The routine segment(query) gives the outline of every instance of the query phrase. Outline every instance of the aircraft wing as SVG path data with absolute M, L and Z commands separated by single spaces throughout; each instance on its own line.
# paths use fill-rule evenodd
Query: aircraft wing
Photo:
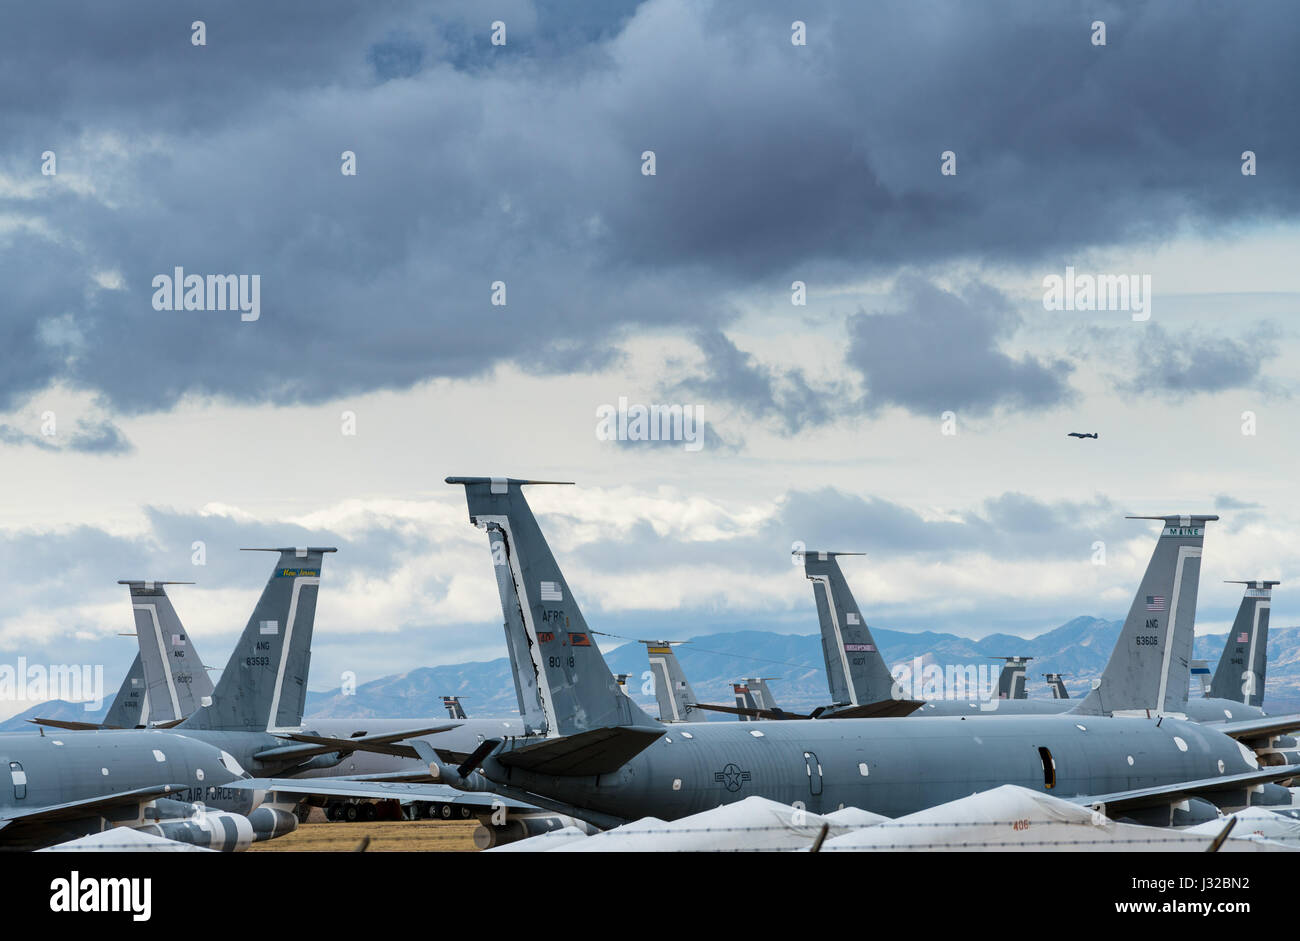
M 804 720 L 809 719 L 902 717 L 910 714 L 924 705 L 924 701 L 887 699 L 877 702 L 842 707 L 834 710 L 819 710 L 810 715 L 790 712 L 778 709 L 767 709 L 698 703 L 693 704 L 695 708 L 767 720 Z
M 534 806 L 512 798 L 500 796 L 488 791 L 472 792 L 461 791 L 444 784 L 368 780 L 361 778 L 330 777 L 326 778 L 257 778 L 235 781 L 226 786 L 233 788 L 305 796 L 423 801 L 489 807 L 495 805 L 517 810 L 537 810 Z
M 823 719 L 844 718 L 869 718 L 902 717 L 910 714 L 923 706 L 923 701 L 900 699 L 887 699 L 881 701 L 853 706 L 849 706 L 833 711 L 822 713 L 815 717 Z
M 774 710 L 744 707 L 737 707 L 715 704 L 693 703 L 694 708 L 736 715 L 746 716 L 757 719 L 780 720 L 811 719 L 812 715 L 793 713 L 782 710 Z
M 1300 764 L 1262 768 L 1256 771 L 1116 792 L 1107 794 L 1081 796 L 1070 799 L 1075 803 L 1085 806 L 1103 808 L 1107 816 L 1114 817 L 1113 812 L 1171 803 L 1190 797 L 1203 795 L 1219 791 L 1229 791 L 1290 778 L 1300 774 Z
M 1235 739 L 1242 740 L 1261 738 L 1300 730 L 1300 715 L 1291 714 L 1280 716 L 1271 716 L 1255 719 L 1221 723 L 1214 723 L 1210 727 Z
M 45 718 L 33 718 L 25 720 L 33 724 L 76 731 L 86 731 L 117 728 L 116 726 L 102 725 L 97 723 L 81 722 L 73 720 L 65 720 Z
M 610 773 L 618 769 L 665 734 L 669 728 L 653 729 L 625 726 L 613 726 L 592 729 L 564 737 L 543 739 L 520 745 L 511 744 L 495 753 L 495 758 L 503 765 L 543 774 L 581 776 Z
M 140 805 L 156 798 L 165 797 L 175 789 L 170 785 L 156 785 L 149 787 L 58 804 L 41 806 L 16 812 L 13 807 L 0 810 L 0 829 L 21 825 L 37 824 L 92 816 L 108 810 Z
M 410 745 L 398 744 L 401 740 L 435 734 L 458 727 L 460 723 L 454 722 L 434 727 L 352 738 L 343 738 L 323 736 L 306 733 L 282 733 L 279 737 L 298 743 L 264 750 L 252 756 L 259 760 L 304 760 L 318 755 L 340 752 L 364 751 L 415 759 L 420 756 Z

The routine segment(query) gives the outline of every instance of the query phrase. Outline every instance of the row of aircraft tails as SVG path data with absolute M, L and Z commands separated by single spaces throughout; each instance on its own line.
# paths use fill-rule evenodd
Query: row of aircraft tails
M 803 552 L 803 571 L 813 587 L 828 681 L 827 702 L 803 713 L 780 708 L 764 676 L 735 682 L 733 705 L 698 701 L 674 654 L 675 641 L 645 640 L 660 716 L 647 715 L 610 671 L 524 494 L 527 479 L 452 477 L 447 482 L 464 488 L 470 521 L 488 535 L 519 715 L 500 718 L 469 717 L 457 696 L 444 696 L 445 717 L 303 720 L 312 636 L 327 547 L 277 548 L 271 575 L 218 681 L 213 685 L 166 591 L 171 582 L 127 581 L 139 651 L 102 726 L 42 719 L 38 733 L 0 733 L 0 767 L 8 770 L 10 787 L 0 787 L 0 849 L 119 847 L 124 831 L 151 844 L 234 850 L 291 832 L 310 805 L 327 806 L 331 818 L 355 819 L 381 808 L 478 819 L 477 845 L 532 849 L 700 848 L 689 837 L 725 819 L 745 848 L 944 848 L 942 821 L 970 832 L 966 817 L 1089 821 L 1091 849 L 1148 844 L 1194 850 L 1243 843 L 1224 839 L 1242 813 L 1251 816 L 1252 845 L 1285 846 L 1300 817 L 1293 781 L 1300 774 L 1299 715 L 1270 716 L 1262 709 L 1271 580 L 1250 580 L 1215 673 L 1191 657 L 1202 546 L 1211 515 L 1134 516 L 1161 524 L 1156 544 L 1106 668 L 1082 698 L 1070 699 L 1060 674 L 1045 674 L 1053 699 L 1026 698 L 1027 657 L 1005 656 L 996 696 L 985 701 L 911 699 L 882 656 L 833 552 Z M 1034 840 L 995 841 L 1000 848 L 1080 846 L 1080 839 L 1044 840 L 1041 826 Z M 1193 674 L 1202 679 L 1202 695 L 1188 695 Z M 717 713 L 742 721 L 706 721 Z
M 836 560 L 847 553 L 802 552 L 806 576 L 813 585 L 819 616 L 825 665 L 833 701 L 805 715 L 780 709 L 768 684 L 778 677 L 747 677 L 733 684 L 734 706 L 698 702 L 672 648 L 688 641 L 645 640 L 661 722 L 706 721 L 705 712 L 731 713 L 743 721 L 759 719 L 801 719 L 877 715 L 892 707 L 899 714 L 961 714 L 971 709 L 1003 709 L 1007 700 L 1028 700 L 1026 675 L 1031 656 L 990 657 L 1003 662 L 992 698 L 984 702 L 963 700 L 920 703 L 906 699 L 872 636 Z M 1213 675 L 1206 661 L 1190 660 L 1188 673 L 1199 681 L 1202 697 L 1213 705 L 1197 702 L 1188 708 L 1203 718 L 1212 716 L 1215 709 L 1227 709 L 1224 718 L 1231 718 L 1232 702 L 1254 707 L 1262 706 L 1271 591 L 1278 581 L 1258 580 L 1232 583 L 1245 585 L 1244 594 Z M 1012 706 L 1012 711 L 1049 714 L 1067 712 L 1074 708 L 1061 673 L 1042 674 L 1053 699 Z M 1145 607 L 1158 607 L 1156 600 L 1147 600 Z

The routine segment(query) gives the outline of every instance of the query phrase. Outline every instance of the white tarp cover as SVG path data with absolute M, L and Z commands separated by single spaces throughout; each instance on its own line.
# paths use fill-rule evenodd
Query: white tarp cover
M 850 819 L 844 823 L 760 797 L 754 796 L 671 822 L 648 818 L 579 840 L 565 842 L 553 848 L 555 852 L 732 851 L 794 850 L 812 846 L 824 823 L 830 826 L 828 835 L 850 833 L 876 817 L 858 812 L 846 815 Z M 534 847 L 515 844 L 523 850 Z M 544 843 L 536 848 L 549 849 Z
M 533 852 L 548 851 L 571 841 L 586 839 L 587 835 L 584 831 L 575 827 L 565 827 L 561 829 L 544 833 L 511 843 L 489 849 L 487 852 Z
M 207 848 L 183 843 L 125 827 L 117 827 L 96 834 L 92 834 L 39 850 L 39 852 L 213 852 Z
M 1229 840 L 1268 840 L 1278 842 L 1294 847 L 1300 847 L 1300 820 L 1295 819 L 1262 807 L 1247 807 L 1228 816 L 1238 818 Z M 1182 832 L 1216 835 L 1228 821 L 1226 817 L 1219 821 L 1211 821 L 1186 829 Z
M 1146 850 L 1203 852 L 1227 822 L 1207 826 L 1207 832 L 1193 832 L 1120 823 L 1071 802 L 1010 784 L 826 840 L 821 851 L 1141 851 Z M 1228 840 L 1221 851 L 1285 850 L 1289 847 L 1268 841 Z

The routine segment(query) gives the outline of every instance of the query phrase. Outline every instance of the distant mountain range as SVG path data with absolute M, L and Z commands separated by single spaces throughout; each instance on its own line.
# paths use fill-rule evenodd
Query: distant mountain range
M 991 658 L 1014 655 L 1034 657 L 1028 671 L 1030 698 L 1049 698 L 1041 673 L 1063 672 L 1072 697 L 1080 697 L 1105 666 L 1123 622 L 1080 616 L 1032 639 L 1002 633 L 974 640 L 936 632 L 908 633 L 872 627 L 878 646 L 891 664 L 913 663 L 915 659 L 938 666 L 996 664 Z M 829 699 L 819 635 L 792 635 L 758 631 L 739 631 L 698 636 L 675 650 L 696 695 L 701 701 L 732 704 L 731 683 L 745 676 L 780 677 L 769 684 L 781 707 L 807 710 Z M 506 657 L 491 661 L 418 668 L 363 684 L 347 696 L 340 689 L 307 693 L 307 717 L 444 717 L 442 695 L 459 695 L 469 716 L 517 716 L 517 705 Z M 1266 705 L 1271 713 L 1300 712 L 1300 627 L 1270 629 Z M 629 691 L 649 713 L 658 714 L 654 698 L 643 686 L 647 664 L 645 648 L 634 641 L 607 652 L 606 659 L 614 673 L 629 673 Z M 78 704 L 57 701 L 36 706 L 0 725 L 0 730 L 32 729 L 25 719 L 34 716 L 98 722 L 107 708 L 88 713 Z M 1224 634 L 1197 637 L 1194 656 L 1214 664 L 1222 650 Z

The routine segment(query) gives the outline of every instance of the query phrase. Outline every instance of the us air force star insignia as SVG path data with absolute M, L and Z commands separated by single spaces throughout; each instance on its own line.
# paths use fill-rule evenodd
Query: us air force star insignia
M 714 777 L 716 783 L 723 783 L 726 789 L 733 792 L 739 790 L 743 783 L 751 780 L 750 772 L 741 770 L 735 763 L 728 763 L 723 770 L 715 773 Z

